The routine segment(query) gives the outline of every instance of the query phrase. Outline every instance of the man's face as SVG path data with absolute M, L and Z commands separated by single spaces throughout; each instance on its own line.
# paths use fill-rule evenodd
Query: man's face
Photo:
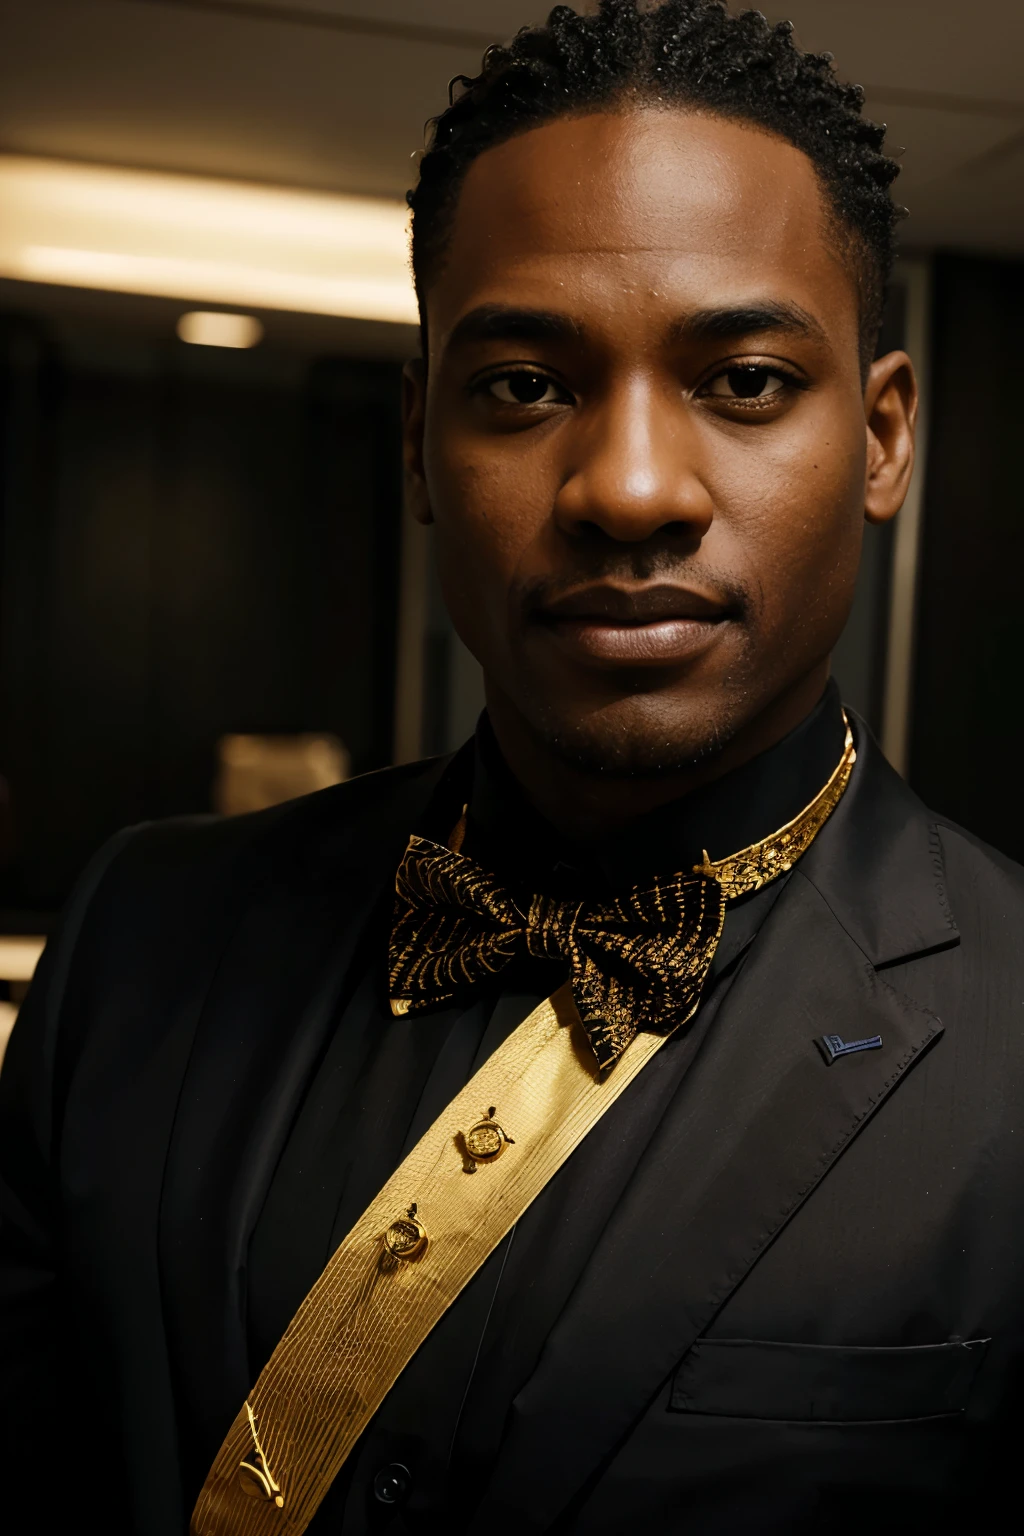
M 556 120 L 484 153 L 470 168 L 460 195 L 446 261 L 427 295 L 429 354 L 425 383 L 414 373 L 407 403 L 414 512 L 435 522 L 441 584 L 456 630 L 484 667 L 490 708 L 582 768 L 617 775 L 679 771 L 727 742 L 778 699 L 809 679 L 818 692 L 852 600 L 875 448 L 859 368 L 857 296 L 853 277 L 829 236 L 822 195 L 810 162 L 796 148 L 750 127 L 671 109 Z

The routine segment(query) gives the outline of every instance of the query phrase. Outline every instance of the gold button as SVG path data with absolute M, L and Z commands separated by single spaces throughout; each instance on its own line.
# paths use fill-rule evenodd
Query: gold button
M 486 1120 L 475 1124 L 466 1134 L 466 1145 L 471 1156 L 477 1161 L 490 1161 L 498 1157 L 504 1149 L 505 1142 L 500 1127 L 494 1122 Z
M 476 1164 L 493 1162 L 500 1157 L 508 1145 L 514 1145 L 513 1140 L 495 1119 L 495 1108 L 492 1106 L 484 1117 L 463 1134 L 464 1149 L 467 1156 L 466 1171 L 474 1171 Z
M 403 1261 L 410 1261 L 420 1257 L 427 1249 L 429 1239 L 425 1228 L 416 1215 L 416 1206 L 412 1205 L 404 1217 L 397 1218 L 385 1231 L 383 1239 L 385 1249 L 392 1258 Z

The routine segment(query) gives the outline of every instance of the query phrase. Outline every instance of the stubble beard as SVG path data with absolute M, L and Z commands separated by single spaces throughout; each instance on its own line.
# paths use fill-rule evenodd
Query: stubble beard
M 537 745 L 579 775 L 610 780 L 654 780 L 690 775 L 723 753 L 757 708 L 748 633 L 744 653 L 715 686 L 687 686 L 685 678 L 660 688 L 653 684 L 623 693 L 607 703 L 577 714 L 529 689 L 518 702 L 519 710 Z

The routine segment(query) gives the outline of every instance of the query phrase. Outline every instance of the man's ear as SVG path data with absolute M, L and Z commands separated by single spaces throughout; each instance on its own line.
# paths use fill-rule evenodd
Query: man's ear
M 426 367 L 423 359 L 412 359 L 403 367 L 402 402 L 404 480 L 406 504 L 413 517 L 425 526 L 433 521 L 426 484 L 423 463 L 423 442 L 425 418 L 426 383 Z
M 906 352 L 894 351 L 875 361 L 870 368 L 864 395 L 867 435 L 867 462 L 865 488 L 865 518 L 872 523 L 885 523 L 898 512 L 907 494 L 914 465 L 914 437 L 918 403 L 918 391 L 912 363 Z

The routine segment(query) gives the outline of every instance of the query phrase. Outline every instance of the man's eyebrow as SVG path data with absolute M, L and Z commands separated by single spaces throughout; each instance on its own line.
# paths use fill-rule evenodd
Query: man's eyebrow
M 823 327 L 814 317 L 798 305 L 783 301 L 766 301 L 753 304 L 708 309 L 697 311 L 681 319 L 672 327 L 673 339 L 690 341 L 721 340 L 764 332 L 781 332 L 821 341 L 827 340 Z
M 494 340 L 503 341 L 565 341 L 579 338 L 580 330 L 578 324 L 566 315 L 557 312 L 493 304 L 486 304 L 469 311 L 454 326 L 448 340 L 448 349 L 469 343 Z

